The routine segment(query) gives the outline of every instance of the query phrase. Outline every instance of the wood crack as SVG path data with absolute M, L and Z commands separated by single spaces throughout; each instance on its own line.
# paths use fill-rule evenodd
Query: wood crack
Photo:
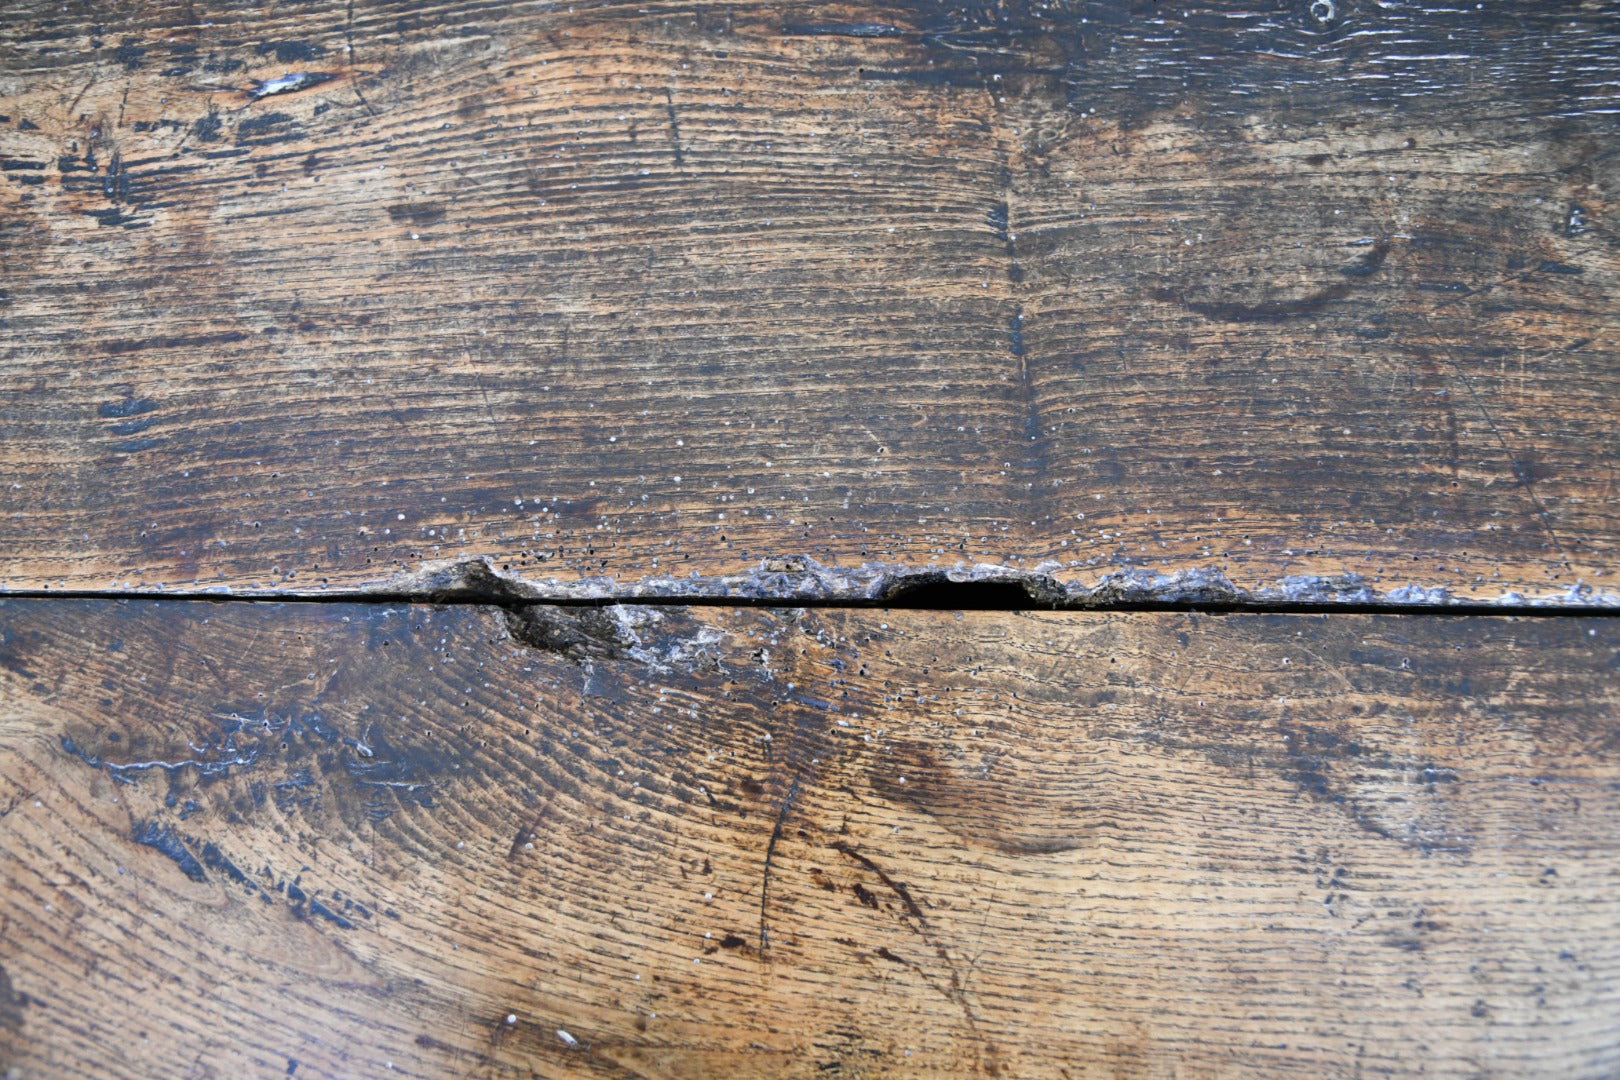
M 489 558 L 443 561 L 373 584 L 308 591 L 179 591 L 21 589 L 0 593 L 0 600 L 159 600 L 172 602 L 323 604 L 361 603 L 493 606 L 516 612 L 527 608 L 684 607 L 926 608 L 956 610 L 1082 610 L 1107 611 L 1184 610 L 1285 613 L 1609 616 L 1620 614 L 1620 593 L 1576 583 L 1552 595 L 1526 595 L 1510 590 L 1489 598 L 1454 595 L 1447 587 L 1411 584 L 1383 590 L 1358 575 L 1294 575 L 1267 582 L 1235 583 L 1217 568 L 1193 568 L 1160 572 L 1135 569 L 1106 573 L 1090 583 L 1062 580 L 1053 572 L 990 564 L 922 568 L 876 563 L 847 568 L 826 566 L 806 556 L 765 560 L 747 574 L 620 582 L 609 578 L 568 581 L 532 578 L 495 567 Z

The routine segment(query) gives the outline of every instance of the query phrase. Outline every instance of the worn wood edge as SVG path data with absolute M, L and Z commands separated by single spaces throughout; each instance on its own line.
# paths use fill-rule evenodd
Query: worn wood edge
M 946 583 L 1020 586 L 1037 606 L 1091 608 L 1143 603 L 1312 604 L 1443 606 L 1481 603 L 1504 607 L 1620 607 L 1620 594 L 1579 584 L 1558 592 L 1504 592 L 1492 599 L 1458 595 L 1446 587 L 1410 584 L 1381 591 L 1357 574 L 1287 576 L 1268 583 L 1238 584 L 1218 567 L 1190 568 L 1166 573 L 1134 569 L 1108 572 L 1089 584 L 1063 577 L 1059 565 L 1050 562 L 1029 570 L 1003 564 L 959 563 L 947 569 L 870 562 L 850 569 L 824 565 L 806 556 L 762 560 L 754 573 L 711 577 L 651 578 L 624 586 L 609 577 L 571 583 L 558 579 L 537 579 L 503 569 L 487 557 L 427 564 L 419 571 L 390 578 L 381 587 L 402 592 L 455 593 L 459 587 L 477 589 L 485 580 L 502 583 L 493 590 L 516 589 L 515 599 L 578 599 L 722 597 L 831 601 L 883 601 L 917 587 Z
M 1382 590 L 1357 573 L 1289 575 L 1266 582 L 1237 583 L 1218 565 L 1160 572 L 1134 569 L 1107 572 L 1090 583 L 1068 577 L 1057 563 L 1041 563 L 1033 571 L 1005 564 L 959 562 L 949 567 L 870 562 L 851 567 L 828 565 L 806 555 L 761 559 L 750 573 L 649 577 L 623 582 L 609 575 L 573 578 L 531 576 L 482 556 L 425 562 L 417 569 L 347 585 L 327 583 L 302 588 L 291 583 L 175 586 L 129 582 L 108 590 L 0 587 L 0 598 L 78 597 L 112 599 L 122 597 L 305 599 L 406 602 L 562 602 L 731 601 L 749 603 L 877 604 L 900 599 L 916 589 L 954 584 L 1004 587 L 1010 596 L 1021 589 L 1033 608 L 1089 610 L 1161 605 L 1206 605 L 1236 608 L 1440 610 L 1620 611 L 1620 593 L 1578 582 L 1561 590 L 1506 590 L 1494 595 L 1414 582 Z

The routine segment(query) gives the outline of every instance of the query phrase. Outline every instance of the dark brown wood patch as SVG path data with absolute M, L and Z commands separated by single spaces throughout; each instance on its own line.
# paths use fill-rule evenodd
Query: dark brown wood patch
M 1122 572 L 1153 596 L 1213 590 L 1282 599 L 1616 600 L 1616 210 L 1620 13 L 1613 4 L 1221 3 L 421 5 L 330 0 L 271 6 L 134 2 L 108 8 L 13 2 L 0 33 L 0 420 L 0 589 L 300 591 L 408 588 L 435 561 L 486 558 L 548 595 L 776 591 L 789 564 L 794 594 L 861 595 L 888 573 L 988 564 L 1086 589 Z

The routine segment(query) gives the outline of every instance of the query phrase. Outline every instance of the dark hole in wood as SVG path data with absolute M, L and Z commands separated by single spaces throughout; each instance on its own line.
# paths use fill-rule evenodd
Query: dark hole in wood
M 899 585 L 883 600 L 883 606 L 891 608 L 942 610 L 1004 610 L 1053 609 L 1057 605 L 1039 600 L 1018 582 L 995 581 L 956 582 L 940 579 L 921 579 Z

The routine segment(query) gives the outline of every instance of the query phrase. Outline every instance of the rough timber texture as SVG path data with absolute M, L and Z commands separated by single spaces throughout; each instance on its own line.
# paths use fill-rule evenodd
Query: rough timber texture
M 75 1075 L 519 1076 L 880 1075 L 1605 1077 L 1620 1071 L 1620 776 L 1614 622 L 1588 619 L 951 613 L 617 608 L 506 614 L 487 608 L 10 600 L 0 616 L 0 1074 Z
M 1616 471 L 1620 7 L 1609 3 L 824 4 L 187 3 L 22 1 L 0 24 L 0 589 L 269 590 L 384 587 L 436 560 L 487 557 L 549 592 L 733 592 L 782 559 L 855 572 L 994 564 L 1085 587 L 1114 572 L 1219 571 L 1241 591 L 1494 600 L 1507 594 L 1616 604 Z

